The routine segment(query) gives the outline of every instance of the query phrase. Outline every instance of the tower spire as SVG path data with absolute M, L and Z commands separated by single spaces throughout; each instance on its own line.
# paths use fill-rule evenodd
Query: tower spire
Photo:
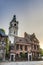
M 16 15 L 14 15 L 13 18 L 14 21 L 16 21 Z

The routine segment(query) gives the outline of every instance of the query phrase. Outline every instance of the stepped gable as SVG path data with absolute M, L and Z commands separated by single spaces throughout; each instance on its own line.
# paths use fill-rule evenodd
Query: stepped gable
M 32 43 L 30 37 L 31 35 L 25 32 L 24 35 L 25 40 L 29 43 Z
M 25 32 L 24 35 L 24 36 L 27 41 L 32 43 L 32 41 L 35 42 L 39 43 L 39 40 L 36 38 L 35 33 L 31 34 L 31 35 Z
M 31 33 L 30 40 L 38 43 L 39 43 L 39 41 L 36 37 L 35 33 L 33 33 L 32 35 Z

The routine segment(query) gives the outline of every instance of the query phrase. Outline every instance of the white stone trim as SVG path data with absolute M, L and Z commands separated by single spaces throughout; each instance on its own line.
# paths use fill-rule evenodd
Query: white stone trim
M 28 62 L 29 60 L 29 55 L 31 55 L 31 61 L 32 59 L 32 53 L 28 53 Z
M 15 62 L 15 55 L 16 54 L 12 53 L 10 55 L 10 62 L 11 60 L 11 56 L 13 55 L 14 56 L 13 59 Z

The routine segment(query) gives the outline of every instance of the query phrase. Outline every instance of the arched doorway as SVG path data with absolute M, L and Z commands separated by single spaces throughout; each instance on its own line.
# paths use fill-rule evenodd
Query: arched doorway
M 31 61 L 32 59 L 32 53 L 28 53 L 28 61 Z
M 15 55 L 16 54 L 12 53 L 10 55 L 10 61 L 15 61 Z

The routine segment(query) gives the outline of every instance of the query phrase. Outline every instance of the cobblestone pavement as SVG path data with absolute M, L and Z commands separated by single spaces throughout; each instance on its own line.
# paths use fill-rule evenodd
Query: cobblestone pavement
M 30 61 L 26 62 L 4 62 L 0 63 L 0 65 L 43 65 L 43 61 Z

